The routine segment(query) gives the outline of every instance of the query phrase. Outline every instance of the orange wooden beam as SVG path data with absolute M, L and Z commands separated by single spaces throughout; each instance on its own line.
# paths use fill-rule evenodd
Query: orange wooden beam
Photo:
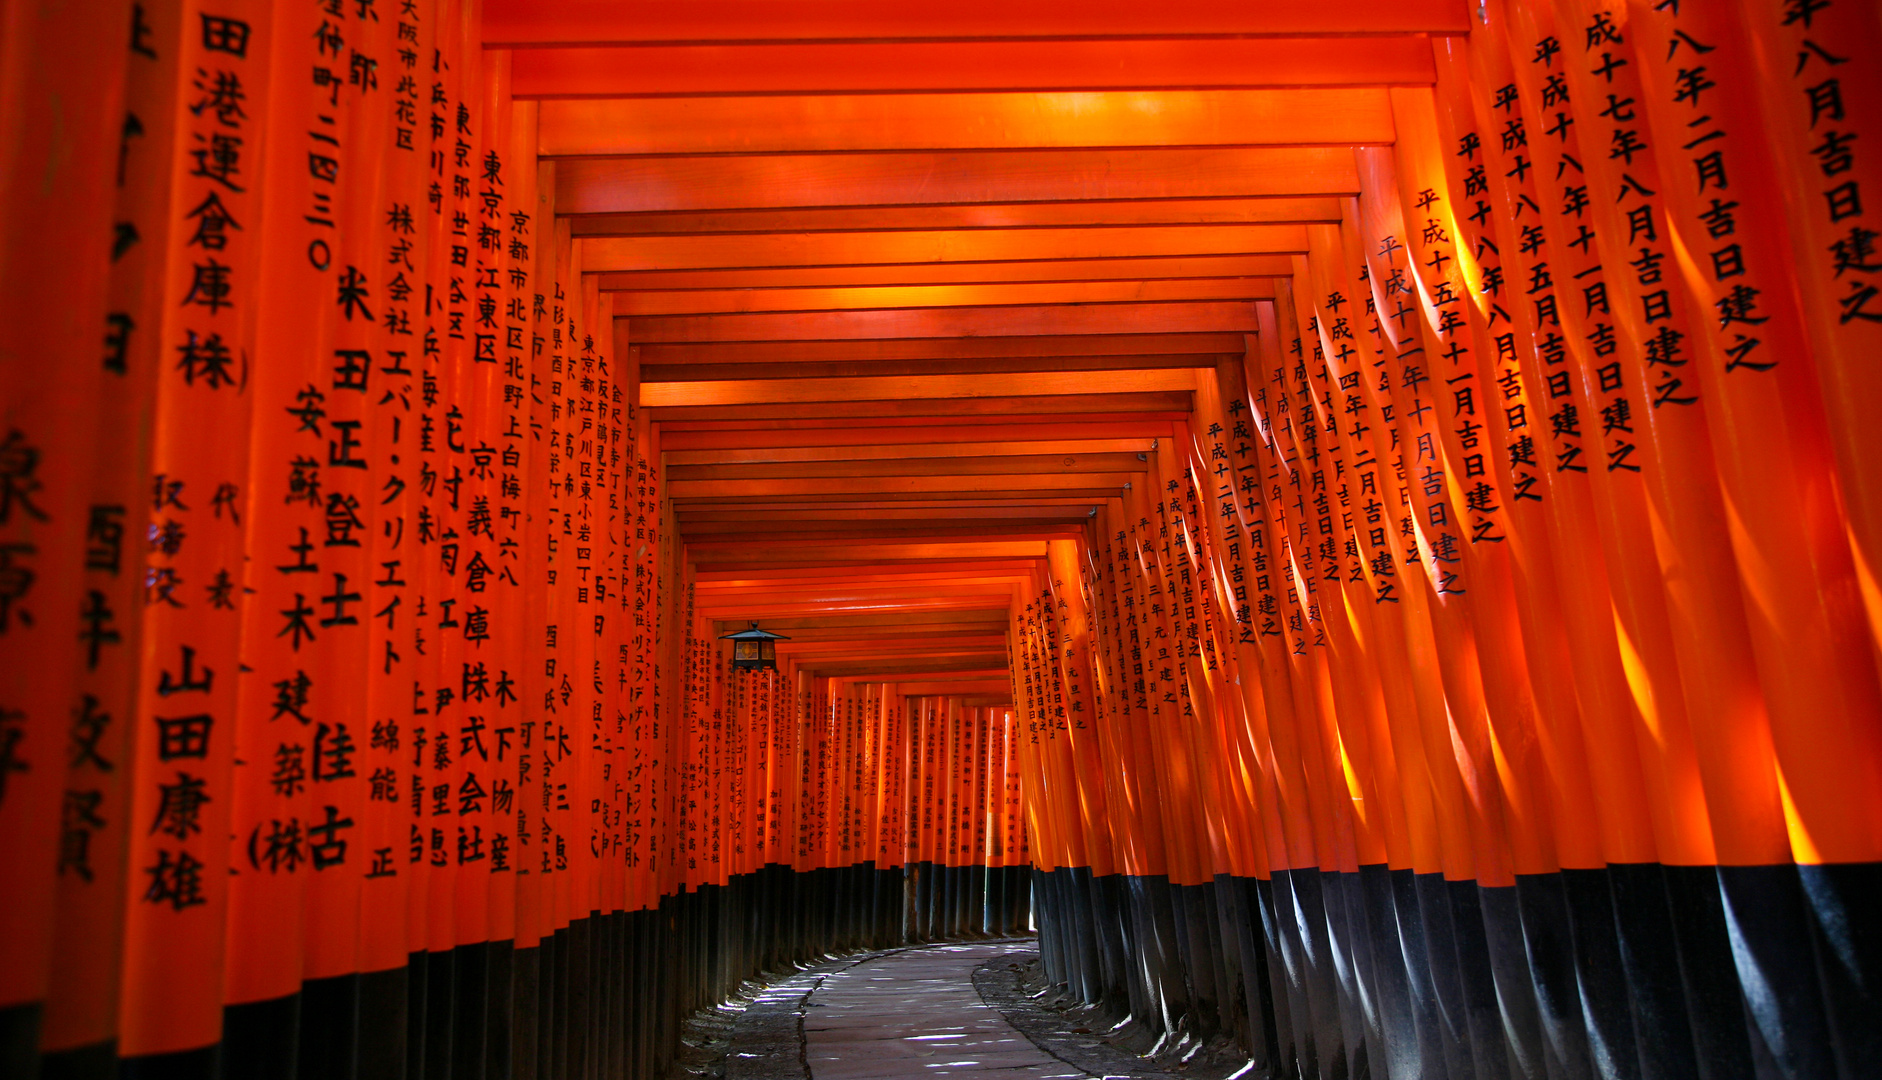
M 834 543 L 820 544 L 786 545 L 773 552 L 736 547 L 715 547 L 707 545 L 688 545 L 698 554 L 697 563 L 702 568 L 709 564 L 741 564 L 796 561 L 814 562 L 864 559 L 873 563 L 894 560 L 1029 557 L 1044 557 L 1046 545 L 1043 541 L 995 542 L 908 543 L 863 545 Z
M 1149 470 L 1147 452 L 1117 451 L 1080 454 L 1060 453 L 938 457 L 902 456 L 871 460 L 848 459 L 753 462 L 706 462 L 691 464 L 668 463 L 668 483 L 702 480 L 869 477 L 922 475 L 963 477 L 1006 474 L 1057 475 L 1097 472 L 1140 472 Z
M 629 321 L 629 335 L 640 341 L 741 341 L 943 337 L 1037 333 L 1045 335 L 1122 333 L 1134 330 L 1172 332 L 1255 330 L 1255 304 L 1251 301 L 1194 301 L 1180 302 L 1081 306 L 1061 305 L 874 310 L 809 313 L 756 313 L 721 315 L 636 317 Z M 1086 385 L 1087 392 L 1129 388 L 1120 374 L 1106 375 L 1102 385 Z
M 1306 252 L 1306 229 L 1299 225 L 1256 224 L 1246 225 L 1147 226 L 1005 230 L 940 230 L 889 232 L 621 237 L 591 237 L 578 242 L 583 270 L 593 273 L 685 268 L 794 267 L 936 262 L 976 262 L 1157 256 L 1294 254 Z
M 1196 378 L 1191 368 L 1102 372 L 1048 372 L 977 375 L 893 376 L 866 378 L 673 382 L 641 384 L 642 405 L 653 408 L 681 406 L 873 401 L 900 399 L 923 400 L 996 397 L 1020 394 L 1032 396 L 1083 395 L 1094 391 L 1115 392 L 1182 391 L 1194 388 Z
M 1344 0 L 1340 3 L 1249 3 L 1245 0 L 1172 0 L 1151 5 L 1134 0 L 1093 0 L 1072 6 L 1055 0 L 961 0 L 946 4 L 884 4 L 876 0 L 822 0 L 815 4 L 779 4 L 772 0 L 696 0 L 682 5 L 653 0 L 487 0 L 481 27 L 486 48 L 662 42 L 905 40 L 927 38 L 1073 38 L 1467 33 L 1470 20 L 1463 0 Z
M 900 263 L 827 267 L 769 267 L 607 272 L 596 275 L 601 291 L 632 292 L 702 289 L 751 289 L 933 285 L 984 285 L 1011 282 L 1044 282 L 1181 280 L 1190 278 L 1291 276 L 1292 255 L 1176 256 L 956 263 Z
M 1036 150 L 981 152 L 578 158 L 555 163 L 556 208 L 559 215 L 762 208 L 1048 202 L 1085 200 L 1342 195 L 1358 194 L 1358 176 L 1353 154 L 1348 148 L 1178 148 L 1113 150 Z
M 758 566 L 696 574 L 698 589 L 757 587 L 774 584 L 780 581 L 800 583 L 821 580 L 864 580 L 931 581 L 953 580 L 972 575 L 1012 575 L 1029 573 L 1036 569 L 1036 560 L 1027 558 L 936 560 L 887 563 L 876 566 L 805 568 L 797 566 L 762 567 Z
M 1414 36 L 1364 39 L 1289 38 L 1173 39 L 1082 41 L 884 41 L 639 45 L 517 50 L 513 60 L 513 94 L 519 98 L 891 91 L 962 91 L 1018 88 L 1077 90 L 1340 85 L 1423 85 L 1435 81 L 1430 46 Z
M 919 611 L 832 615 L 827 617 L 801 616 L 782 618 L 768 624 L 766 628 L 798 638 L 808 638 L 819 633 L 851 633 L 863 630 L 916 634 L 968 627 L 1007 626 L 1010 611 L 1003 605 L 945 612 Z
M 1306 223 L 1339 222 L 1339 201 L 1321 197 L 1275 197 L 1256 199 L 1177 199 L 1153 201 L 1103 201 L 912 207 L 871 207 L 584 215 L 569 219 L 572 236 L 631 236 L 709 233 L 842 232 L 923 229 L 996 229 L 1112 225 Z
M 879 424 L 899 417 L 920 421 L 946 416 L 968 422 L 974 418 L 1014 423 L 1013 417 L 1138 413 L 1151 417 L 1183 419 L 1193 405 L 1191 390 L 1133 393 L 1090 393 L 1048 397 L 1031 395 L 985 398 L 916 398 L 868 401 L 828 401 L 815 403 L 767 401 L 756 405 L 697 405 L 653 407 L 652 419 L 661 423 L 704 422 L 744 425 L 763 420 L 811 426 L 855 417 Z M 679 387 L 688 384 L 670 383 L 664 386 Z
M 732 344 L 709 342 L 640 343 L 633 347 L 642 366 L 719 363 L 767 363 L 1057 356 L 1090 356 L 1183 353 L 1217 354 L 1245 352 L 1245 337 L 1239 333 L 1182 332 L 1167 334 L 1098 334 L 916 339 L 874 339 L 752 342 Z
M 1140 472 L 1079 472 L 1063 474 L 1000 474 L 985 476 L 916 476 L 773 478 L 730 480 L 672 480 L 666 488 L 673 499 L 716 499 L 730 497 L 771 497 L 816 494 L 848 494 L 877 496 L 898 493 L 931 495 L 943 492 L 976 493 L 989 490 L 1014 491 L 1049 491 L 1078 490 L 1121 491 L 1124 485 L 1142 477 Z
M 1282 89 L 826 95 L 733 97 L 580 98 L 542 101 L 539 116 L 539 151 L 543 157 L 756 154 L 948 150 L 1010 150 L 1071 147 L 1252 146 L 1343 146 L 1392 143 L 1395 134 L 1387 91 L 1369 87 L 1306 87 Z
M 1010 677 L 1003 679 L 977 679 L 954 681 L 937 678 L 930 678 L 919 681 L 898 681 L 896 687 L 899 694 L 910 696 L 960 696 L 965 700 L 980 700 L 994 703 L 1011 702 L 1012 687 Z
M 1134 369 L 1215 367 L 1225 362 L 1240 363 L 1240 354 L 1165 354 L 1142 356 L 1068 356 L 940 360 L 847 361 L 782 364 L 734 364 L 642 365 L 639 371 L 644 382 L 729 381 L 754 379 L 855 378 L 900 375 L 983 375 L 1023 372 L 1103 372 Z
M 775 312 L 814 312 L 894 308 L 1124 303 L 1273 298 L 1274 284 L 1268 276 L 1150 281 L 1119 281 L 843 288 L 703 290 L 651 292 L 633 291 L 616 294 L 613 310 L 616 317 Z
M 959 458 L 1046 455 L 1074 456 L 1148 453 L 1154 446 L 1154 439 L 1146 437 L 1111 439 L 1094 438 L 940 442 L 886 441 L 897 437 L 896 431 L 878 429 L 879 441 L 835 446 L 767 446 L 732 448 L 720 446 L 707 450 L 663 450 L 668 467 L 780 463 L 786 462 L 877 461 L 907 458 Z

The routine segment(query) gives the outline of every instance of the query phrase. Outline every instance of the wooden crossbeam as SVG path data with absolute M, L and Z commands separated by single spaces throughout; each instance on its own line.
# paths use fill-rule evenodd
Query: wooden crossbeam
M 714 233 L 895 231 L 917 229 L 1012 229 L 1072 226 L 1295 223 L 1336 223 L 1341 219 L 1338 200 L 1320 197 L 1277 197 L 1254 199 L 1176 199 L 1152 201 L 1102 201 L 913 207 L 872 207 L 582 215 L 568 219 L 572 236 L 639 236 Z
M 980 336 L 967 338 L 814 340 L 810 341 L 645 343 L 633 345 L 642 366 L 683 364 L 909 360 L 1008 357 L 1126 355 L 1188 353 L 1241 355 L 1246 347 L 1241 333 L 1180 332 L 1167 334 L 1128 333 L 1112 335 L 1091 334 L 1022 336 L 1018 337 Z
M 760 464 L 794 462 L 867 462 L 911 458 L 978 458 L 1010 456 L 1030 459 L 1032 455 L 1102 455 L 1147 453 L 1154 448 L 1154 438 L 1020 439 L 1016 440 L 937 442 L 886 441 L 897 436 L 897 432 L 877 429 L 878 441 L 834 446 L 788 446 L 772 445 L 740 448 L 718 447 L 708 450 L 665 450 L 664 455 L 670 469 L 688 466 Z
M 1246 0 L 1173 0 L 1149 5 L 1136 0 L 1093 0 L 1072 6 L 1051 0 L 960 0 L 946 4 L 884 4 L 876 0 L 824 0 L 812 5 L 779 4 L 771 0 L 701 0 L 680 4 L 651 0 L 487 0 L 482 30 L 485 47 L 568 46 L 645 42 L 814 41 L 998 38 L 1080 38 L 1467 33 L 1469 16 L 1462 0 L 1345 0 L 1336 4 L 1253 2 Z
M 1139 472 L 1149 470 L 1148 455 L 1132 452 L 1080 454 L 1000 455 L 932 458 L 909 456 L 871 460 L 800 461 L 777 462 L 668 464 L 668 483 L 717 479 L 769 479 L 931 475 L 960 477 L 1003 474 L 1062 475 L 1090 472 Z
M 513 93 L 519 98 L 811 93 L 1005 90 L 1020 84 L 1037 89 L 1074 90 L 1429 84 L 1435 80 L 1432 57 L 1427 43 L 1415 37 L 1339 38 L 1292 37 L 1075 41 L 889 41 L 672 44 L 517 50 L 513 62 Z
M 1241 359 L 1237 354 L 1165 354 L 1144 356 L 1064 356 L 1029 358 L 995 358 L 948 360 L 843 361 L 814 363 L 754 364 L 641 365 L 642 379 L 648 382 L 675 382 L 761 379 L 836 378 L 852 379 L 895 375 L 983 375 L 1023 372 L 1103 372 L 1132 369 L 1209 367 Z
M 894 232 L 616 237 L 590 237 L 579 242 L 582 269 L 589 272 L 715 268 L 843 266 L 896 263 L 1050 260 L 1151 256 L 1294 254 L 1306 251 L 1306 229 L 1298 225 L 1255 224 L 1251 225 L 1149 226 L 1015 230 L 938 230 Z
M 1358 193 L 1358 172 L 1349 148 L 1167 148 L 1147 149 L 1066 149 L 970 152 L 575 158 L 555 162 L 555 199 L 559 214 L 597 214 L 771 208 L 890 206 L 1136 199 L 1350 195 Z
M 690 480 L 670 481 L 667 488 L 674 500 L 831 494 L 883 495 L 898 494 L 973 493 L 983 491 L 1104 491 L 1114 494 L 1142 474 L 1137 472 L 1064 473 L 1060 474 L 999 474 L 983 476 L 915 476 L 772 478 L 745 480 Z
M 715 381 L 642 383 L 642 405 L 652 408 L 711 405 L 741 405 L 761 403 L 845 402 L 900 400 L 932 401 L 968 398 L 997 398 L 1008 395 L 1024 395 L 1028 397 L 1081 396 L 1093 386 L 1093 376 L 1080 372 L 1041 372 L 985 375 L 886 376 L 881 378 Z M 1195 386 L 1194 370 L 1181 368 L 1107 372 L 1103 378 L 1105 388 L 1113 392 L 1187 391 Z
M 1012 282 L 1078 282 L 1176 280 L 1217 277 L 1271 277 L 1292 275 L 1292 255 L 1187 256 L 1187 255 L 1134 258 L 1112 257 L 952 263 L 906 263 L 805 267 L 747 267 L 694 270 L 621 271 L 594 274 L 600 289 L 606 292 L 650 292 L 701 289 L 774 289 L 946 285 L 985 285 Z
M 902 309 L 804 313 L 754 313 L 721 315 L 636 317 L 629 321 L 630 338 L 646 342 L 808 340 L 998 336 L 1031 333 L 1046 335 L 1125 333 L 1133 331 L 1190 332 L 1254 331 L 1256 304 L 1244 301 L 1192 301 L 1163 303 Z M 1125 391 L 1129 380 L 1113 374 L 1097 390 Z
M 1393 142 L 1391 102 L 1383 88 L 1306 87 L 1281 89 L 829 95 L 728 97 L 581 98 L 541 102 L 538 145 L 544 157 L 755 154 L 1169 146 L 1347 146 Z
M 1251 300 L 1275 295 L 1271 277 L 1235 277 L 1150 281 L 1119 281 L 877 287 L 740 290 L 632 291 L 618 294 L 613 308 L 616 317 L 715 314 L 759 312 L 813 312 L 934 307 L 1016 306 L 1221 300 Z

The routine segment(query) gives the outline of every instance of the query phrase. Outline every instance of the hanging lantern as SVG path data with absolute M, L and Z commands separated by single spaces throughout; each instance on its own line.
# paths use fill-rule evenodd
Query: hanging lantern
M 733 654 L 733 668 L 749 670 L 776 670 L 776 655 L 775 642 L 789 638 L 759 629 L 755 620 L 748 630 L 722 635 L 721 639 L 730 640 L 734 643 Z

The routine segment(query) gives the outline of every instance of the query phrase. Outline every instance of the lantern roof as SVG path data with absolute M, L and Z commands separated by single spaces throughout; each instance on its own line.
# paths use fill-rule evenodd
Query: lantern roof
M 766 640 L 791 640 L 786 636 L 776 634 L 760 629 L 756 621 L 751 621 L 749 629 L 742 631 L 720 635 L 720 639 L 761 641 Z

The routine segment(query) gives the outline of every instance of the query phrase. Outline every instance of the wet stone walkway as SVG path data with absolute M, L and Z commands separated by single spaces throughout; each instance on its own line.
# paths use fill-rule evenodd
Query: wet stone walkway
M 987 965 L 1033 959 L 1038 947 L 1029 940 L 920 947 L 826 962 L 770 984 L 754 996 L 732 1024 L 724 1064 L 726 1080 L 861 1080 L 979 1076 L 1018 1080 L 1093 1080 L 1108 1076 L 1158 1076 L 1157 1072 L 1132 1070 L 1122 1057 L 1113 1069 L 1087 1056 L 1097 1041 L 1079 1039 L 1081 1053 L 1054 1054 L 1020 1032 L 976 988 L 975 972 Z

